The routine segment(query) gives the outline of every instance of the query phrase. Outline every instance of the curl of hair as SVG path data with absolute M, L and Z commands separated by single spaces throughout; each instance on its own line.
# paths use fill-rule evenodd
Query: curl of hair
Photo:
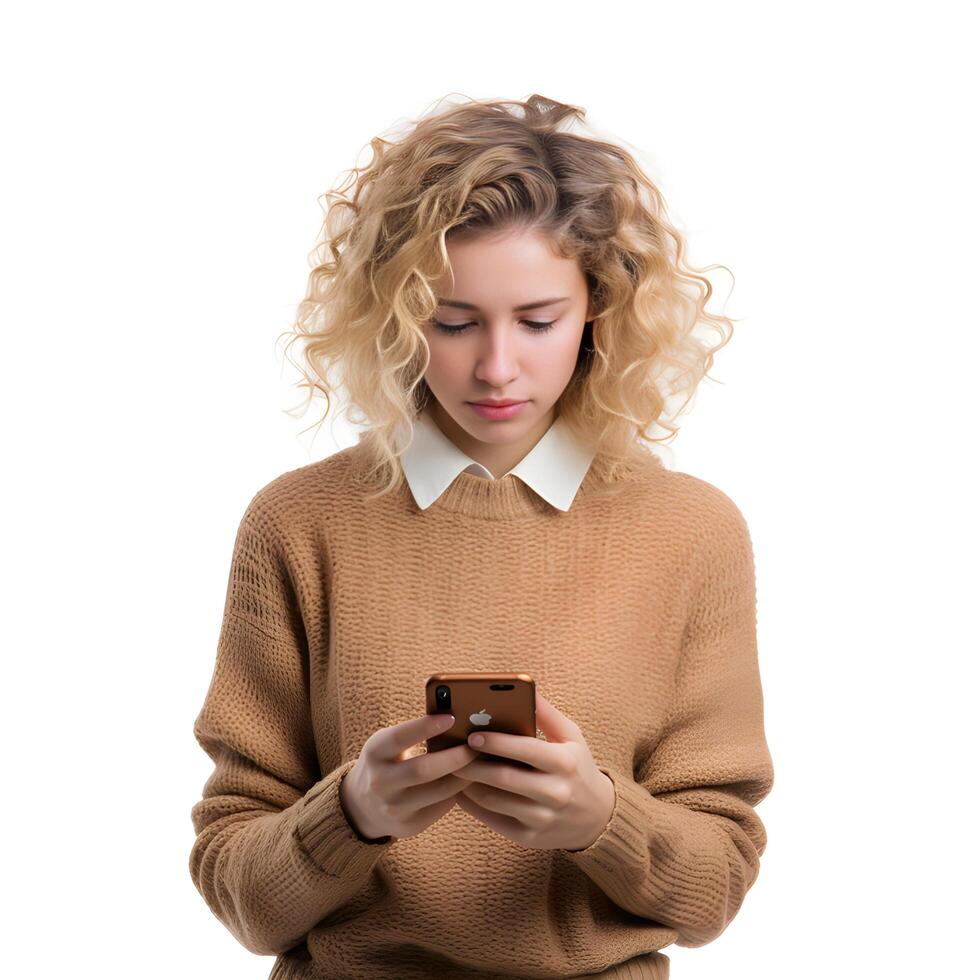
M 543 232 L 563 258 L 576 258 L 587 280 L 593 319 L 585 325 L 578 363 L 555 408 L 576 434 L 596 447 L 595 474 L 602 483 L 614 483 L 649 462 L 650 444 L 672 440 L 678 428 L 673 421 L 685 410 L 713 363 L 713 355 L 731 339 L 732 319 L 705 310 L 713 288 L 704 273 L 723 266 L 690 267 L 685 260 L 686 241 L 667 218 L 662 194 L 626 149 L 586 128 L 583 109 L 534 94 L 526 102 L 466 100 L 423 113 L 399 139 L 372 138 L 372 158 L 364 167 L 353 167 L 327 194 L 322 233 L 312 257 L 306 295 L 299 305 L 287 349 L 302 340 L 299 386 L 323 395 L 329 415 L 331 393 L 346 393 L 344 414 L 368 448 L 366 483 L 386 493 L 404 485 L 396 435 L 433 396 L 424 379 L 430 355 L 424 331 L 437 309 L 433 283 L 452 272 L 445 243 L 454 236 L 521 231 Z M 696 336 L 701 324 L 718 334 L 717 344 Z M 668 435 L 652 435 L 655 425 Z M 576 122 L 585 134 L 571 132 Z

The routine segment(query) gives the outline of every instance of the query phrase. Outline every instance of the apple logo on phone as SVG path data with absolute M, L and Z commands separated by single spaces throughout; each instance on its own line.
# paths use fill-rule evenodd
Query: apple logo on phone
M 486 708 L 481 708 L 480 712 L 472 713 L 469 717 L 470 722 L 478 726 L 486 726 L 490 724 L 492 717 L 486 710 Z

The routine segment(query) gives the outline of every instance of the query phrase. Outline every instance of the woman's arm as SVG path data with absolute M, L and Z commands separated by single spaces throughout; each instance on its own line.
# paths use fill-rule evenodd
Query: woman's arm
M 707 538 L 702 546 L 671 708 L 662 737 L 638 762 L 635 778 L 600 765 L 613 781 L 617 799 L 609 824 L 588 849 L 565 852 L 622 908 L 677 930 L 679 946 L 698 947 L 717 937 L 735 916 L 758 873 L 768 837 L 754 806 L 768 794 L 773 784 L 773 768 L 763 729 L 763 699 L 757 659 L 755 574 L 751 542 L 744 519 L 729 497 L 711 488 Z
M 193 881 L 212 911 L 248 950 L 263 955 L 277 954 L 300 942 L 313 926 L 343 906 L 364 886 L 391 837 L 374 844 L 361 839 L 347 820 L 339 801 L 339 784 L 356 760 L 346 761 L 321 778 L 311 723 L 305 634 L 287 568 L 268 518 L 263 515 L 256 496 L 244 515 L 236 537 L 215 666 L 207 696 L 193 727 L 195 737 L 216 765 L 191 813 L 196 836 L 188 861 Z

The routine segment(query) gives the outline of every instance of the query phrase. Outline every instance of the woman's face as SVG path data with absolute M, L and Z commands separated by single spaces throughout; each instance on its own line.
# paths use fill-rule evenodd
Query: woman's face
M 484 235 L 446 242 L 453 275 L 435 284 L 439 305 L 426 333 L 430 351 L 430 363 L 424 377 L 438 404 L 432 406 L 433 415 L 461 442 L 532 447 L 555 420 L 554 406 L 574 372 L 588 311 L 588 284 L 576 260 L 558 257 L 543 236 L 534 232 L 514 232 L 492 237 Z M 496 418 L 480 412 L 472 403 L 487 400 L 517 400 L 525 403 L 515 412 Z

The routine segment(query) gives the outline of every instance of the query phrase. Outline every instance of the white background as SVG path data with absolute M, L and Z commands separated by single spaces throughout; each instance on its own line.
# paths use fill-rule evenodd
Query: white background
M 273 961 L 247 952 L 212 916 L 189 878 L 190 812 L 212 767 L 190 731 L 211 675 L 234 532 L 248 499 L 268 480 L 356 441 L 344 424 L 314 432 L 322 402 L 300 420 L 285 413 L 303 398 L 275 337 L 290 327 L 320 227 L 319 196 L 362 156 L 370 138 L 424 112 L 442 96 L 524 98 L 535 92 L 585 107 L 591 126 L 631 145 L 661 189 L 698 265 L 721 262 L 712 309 L 740 319 L 735 330 L 671 448 L 669 464 L 715 483 L 736 501 L 749 522 L 756 551 L 760 656 L 775 787 L 760 807 L 770 838 L 759 878 L 727 932 L 701 949 L 668 948 L 672 979 L 975 976 L 976 791 L 977 521 L 976 447 L 977 261 L 976 46 L 964 3 L 632 4 L 594 4 L 33 3 L 6 10 L 0 32 L 4 140 L 2 194 L 4 490 L 6 923 L 5 976 L 267 977 Z

